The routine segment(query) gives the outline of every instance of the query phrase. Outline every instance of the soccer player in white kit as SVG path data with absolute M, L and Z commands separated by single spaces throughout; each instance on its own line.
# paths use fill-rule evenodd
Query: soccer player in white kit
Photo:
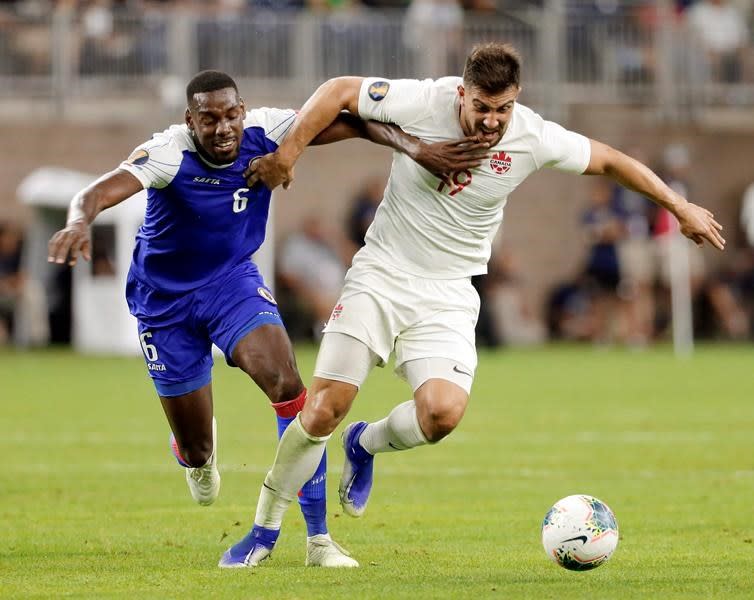
M 339 488 L 340 500 L 346 514 L 362 516 L 371 490 L 374 455 L 439 442 L 459 424 L 467 406 L 477 360 L 474 335 L 480 300 L 469 279 L 486 271 L 494 237 L 500 225 L 508 195 L 529 175 L 545 166 L 576 174 L 603 174 L 642 194 L 671 211 L 679 221 L 683 233 L 701 246 L 705 240 L 722 251 L 725 243 L 712 213 L 674 193 L 646 166 L 606 145 L 547 121 L 516 101 L 520 92 L 520 60 L 510 45 L 491 43 L 476 47 L 467 58 L 463 76 L 421 81 L 349 77 L 336 78 L 323 84 L 302 108 L 293 130 L 276 151 L 254 162 L 255 175 L 271 188 L 292 182 L 293 166 L 308 143 L 344 109 L 367 119 L 396 123 L 407 132 L 430 142 L 473 136 L 489 144 L 489 158 L 476 168 L 459 170 L 440 180 L 403 155 L 394 154 L 390 179 L 363 248 L 356 255 L 324 333 L 307 404 L 283 436 L 272 468 L 265 478 L 250 539 L 267 540 L 231 550 L 245 552 L 242 566 L 255 566 L 271 553 L 285 510 L 319 463 L 328 438 L 349 410 L 359 388 L 373 367 L 383 365 L 395 351 L 397 372 L 410 382 L 414 398 L 395 407 L 385 418 L 374 423 L 353 422 L 342 432 L 346 460 Z

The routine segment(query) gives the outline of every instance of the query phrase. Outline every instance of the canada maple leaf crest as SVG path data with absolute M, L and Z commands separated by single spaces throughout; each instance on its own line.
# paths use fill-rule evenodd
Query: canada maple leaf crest
M 498 174 L 503 174 L 509 171 L 512 164 L 511 158 L 505 151 L 499 151 L 501 152 L 494 153 L 490 160 L 490 166 L 493 171 Z

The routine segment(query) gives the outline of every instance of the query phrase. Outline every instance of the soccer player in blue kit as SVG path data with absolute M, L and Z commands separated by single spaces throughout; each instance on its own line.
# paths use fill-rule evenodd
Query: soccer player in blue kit
M 305 404 L 307 393 L 298 372 L 291 344 L 272 296 L 251 257 L 263 242 L 272 192 L 262 185 L 247 185 L 252 159 L 275 151 L 295 121 L 297 112 L 266 107 L 247 111 L 233 78 L 219 71 L 203 71 L 188 82 L 185 123 L 170 128 L 137 147 L 127 160 L 77 194 L 71 202 L 66 226 L 50 239 L 48 261 L 73 265 L 81 255 L 89 261 L 91 249 L 90 225 L 99 212 L 123 201 L 145 188 L 148 192 L 146 215 L 138 234 L 125 290 L 129 308 L 138 321 L 138 332 L 148 368 L 172 431 L 171 446 L 177 460 L 184 468 L 191 495 L 200 505 L 210 505 L 219 494 L 220 476 L 217 467 L 217 436 L 211 385 L 212 343 L 222 349 L 229 365 L 240 367 L 270 399 L 277 416 L 279 436 Z M 448 173 L 460 163 L 477 165 L 486 153 L 486 145 L 462 139 L 452 143 L 424 144 L 392 125 L 362 121 L 344 114 L 312 142 L 317 145 L 360 136 L 406 153 L 433 172 Z M 359 564 L 329 537 L 326 522 L 326 456 L 303 487 L 298 497 L 307 528 L 307 566 L 351 567 Z

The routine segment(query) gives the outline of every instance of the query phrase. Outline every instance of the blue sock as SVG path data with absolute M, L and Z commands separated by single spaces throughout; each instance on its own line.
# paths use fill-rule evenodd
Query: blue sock
M 319 465 L 311 479 L 304 484 L 298 495 L 299 504 L 306 523 L 308 537 L 328 533 L 326 521 L 326 482 L 327 458 L 325 453 Z M 278 438 L 282 437 L 285 430 L 295 417 L 283 417 L 277 414 Z
M 299 504 L 307 526 L 307 534 L 309 537 L 320 534 L 324 534 L 328 533 L 326 521 L 326 479 L 327 461 L 326 450 L 318 467 L 311 479 L 306 482 L 299 493 Z

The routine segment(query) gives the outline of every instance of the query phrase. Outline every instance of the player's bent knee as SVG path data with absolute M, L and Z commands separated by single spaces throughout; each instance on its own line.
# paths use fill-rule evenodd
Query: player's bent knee
M 294 363 L 276 363 L 272 361 L 263 361 L 247 371 L 249 375 L 268 397 L 272 403 L 284 402 L 296 398 L 301 392 L 304 386 Z
M 316 436 L 325 436 L 331 434 L 344 417 L 347 412 L 340 407 L 324 402 L 314 402 L 309 398 L 305 407 L 301 414 L 301 423 L 305 430 L 310 434 Z
M 282 372 L 275 380 L 275 385 L 271 386 L 269 390 L 265 390 L 272 403 L 275 403 L 288 401 L 293 399 L 300 395 L 304 387 L 303 383 L 297 371 Z
M 301 414 L 301 423 L 309 434 L 320 436 L 329 435 L 343 419 L 349 410 L 356 392 L 356 387 L 339 382 L 332 382 L 324 385 L 317 383 L 310 392 L 307 402 Z
M 453 421 L 441 418 L 431 419 L 426 425 L 421 423 L 422 430 L 429 443 L 436 443 L 449 435 L 454 430 L 458 423 Z
M 463 407 L 455 405 L 447 406 L 434 406 L 430 405 L 424 415 L 418 415 L 421 428 L 425 436 L 430 443 L 434 443 L 438 442 L 449 435 L 459 425 L 464 413 Z
M 232 355 L 233 361 L 257 384 L 273 403 L 283 402 L 296 398 L 304 388 L 285 329 L 275 326 L 263 326 L 254 330 L 237 343 Z

